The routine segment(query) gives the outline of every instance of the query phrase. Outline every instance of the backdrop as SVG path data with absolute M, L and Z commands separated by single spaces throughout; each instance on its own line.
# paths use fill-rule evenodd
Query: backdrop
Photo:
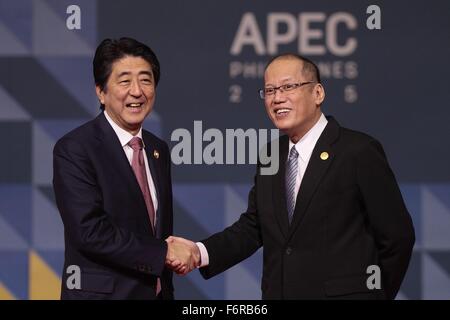
M 160 59 L 162 75 L 154 111 L 146 122 L 145 127 L 164 139 L 173 147 L 178 142 L 170 140 L 174 129 L 184 128 L 193 133 L 194 121 L 201 120 L 203 129 L 273 129 L 256 91 L 262 86 L 263 67 L 271 56 L 288 51 L 304 54 L 319 64 L 327 94 L 323 109 L 325 114 L 333 114 L 342 125 L 371 134 L 382 142 L 414 222 L 417 238 L 409 270 L 397 299 L 450 299 L 450 193 L 449 102 L 448 76 L 450 72 L 450 2 L 446 1 L 315 1 L 214 1 L 200 0 L 182 1 L 0 0 L 0 143 L 2 150 L 0 161 L 0 299 L 53 299 L 59 297 L 64 245 L 62 224 L 55 205 L 52 187 L 52 147 L 62 135 L 98 114 L 98 102 L 95 96 L 92 72 L 92 59 L 95 48 L 104 37 L 132 36 L 152 47 Z M 175 234 L 194 239 L 200 239 L 229 225 L 246 209 L 247 196 L 255 170 L 254 165 L 230 165 L 182 164 L 173 166 Z M 205 282 L 196 271 L 185 277 L 175 277 L 177 299 L 260 299 L 261 251 L 217 278 Z M 378 6 L 380 20 L 374 20 L 373 11 L 367 9 L 372 3 Z

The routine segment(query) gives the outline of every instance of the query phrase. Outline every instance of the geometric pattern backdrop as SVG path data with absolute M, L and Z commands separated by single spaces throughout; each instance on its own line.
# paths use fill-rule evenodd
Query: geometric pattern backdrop
M 0 141 L 6 151 L 0 159 L 0 299 L 54 299 L 59 297 L 64 247 L 62 225 L 55 204 L 52 186 L 52 152 L 55 142 L 70 129 L 92 118 L 92 106 L 96 101 L 91 89 L 93 84 L 81 79 L 89 79 L 92 54 L 96 39 L 95 28 L 85 29 L 78 33 L 70 32 L 65 28 L 66 20 L 65 16 L 66 1 L 33 1 L 27 0 L 11 1 L 1 0 L 0 5 L 0 103 Z M 86 23 L 95 24 L 95 2 L 86 1 L 82 4 L 93 13 L 82 16 Z
M 64 247 L 62 225 L 55 203 L 52 187 L 52 150 L 55 143 L 63 134 L 95 116 L 98 112 L 91 71 L 92 56 L 97 43 L 96 24 L 98 5 L 96 1 L 76 1 L 83 9 L 83 28 L 75 32 L 65 29 L 66 7 L 74 1 L 26 0 L 0 1 L 0 142 L 3 152 L 0 158 L 0 299 L 59 299 Z M 414 221 L 417 239 L 408 273 L 397 299 L 450 299 L 450 183 L 411 183 L 401 185 L 401 190 Z M 237 183 L 186 183 L 174 180 L 174 208 L 175 234 L 189 238 L 200 239 L 229 225 L 246 209 L 249 184 Z M 262 254 L 259 250 L 255 255 L 221 275 L 207 281 L 203 280 L 197 271 L 185 277 L 174 276 L 176 299 L 260 299 L 260 287 Z M 163 120 L 154 111 L 144 126 L 161 137 L 163 130 Z M 207 199 L 207 201 L 193 201 L 193 199 Z

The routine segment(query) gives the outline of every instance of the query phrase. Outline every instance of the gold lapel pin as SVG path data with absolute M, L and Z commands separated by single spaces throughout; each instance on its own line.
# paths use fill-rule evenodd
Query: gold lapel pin
M 153 154 L 154 158 L 159 159 L 160 154 L 159 153 L 157 150 L 154 150 Z
M 329 158 L 329 154 L 327 152 L 323 152 L 320 154 L 320 158 L 323 160 L 327 160 Z

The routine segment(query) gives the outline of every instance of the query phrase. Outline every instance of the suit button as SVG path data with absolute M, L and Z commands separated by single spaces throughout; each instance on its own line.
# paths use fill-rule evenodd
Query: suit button
M 143 265 L 139 265 L 139 270 L 140 272 L 144 272 L 145 270 L 145 266 Z
M 292 252 L 292 248 L 291 247 L 287 247 L 286 252 L 287 255 L 290 255 Z

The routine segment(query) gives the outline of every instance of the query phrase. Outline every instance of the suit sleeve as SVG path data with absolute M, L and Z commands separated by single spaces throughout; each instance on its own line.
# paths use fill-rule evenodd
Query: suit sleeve
M 199 269 L 202 275 L 206 280 L 224 271 L 247 258 L 259 249 L 262 245 L 262 240 L 258 215 L 256 205 L 256 176 L 254 185 L 249 193 L 248 200 L 248 207 L 245 213 L 241 214 L 240 219 L 224 230 L 209 237 L 208 239 L 201 241 L 205 246 L 208 252 L 209 260 L 209 265 Z
M 54 173 L 53 182 L 57 205 L 63 221 L 65 232 L 66 242 L 73 246 L 81 253 L 105 265 L 131 269 L 139 272 L 160 276 L 163 271 L 167 249 L 165 241 L 142 235 L 136 234 L 115 225 L 103 209 L 102 204 L 101 186 L 98 185 L 94 168 L 87 154 L 79 142 L 69 138 L 64 138 L 55 145 L 54 152 Z
M 368 216 L 378 249 L 382 276 L 382 283 L 388 299 L 394 299 L 399 289 L 408 267 L 415 239 L 415 235 L 412 221 L 403 201 L 402 196 L 393 173 L 388 164 L 383 148 L 379 142 L 373 140 L 368 144 L 357 155 L 357 179 L 363 198 L 364 205 Z

